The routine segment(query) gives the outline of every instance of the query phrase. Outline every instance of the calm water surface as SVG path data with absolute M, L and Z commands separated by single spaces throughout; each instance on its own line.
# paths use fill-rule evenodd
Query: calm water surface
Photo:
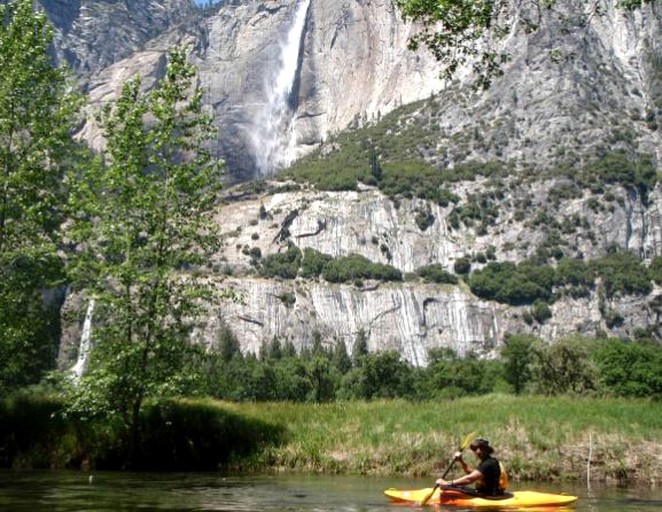
M 378 511 L 405 512 L 419 507 L 391 504 L 381 492 L 388 487 L 411 488 L 425 487 L 430 483 L 422 480 L 356 477 L 296 476 L 224 477 L 214 473 L 169 473 L 157 474 L 58 472 L 0 472 L 0 512 L 21 511 L 154 511 L 158 510 L 197 511 L 233 511 L 374 512 Z M 650 512 L 662 510 L 662 489 L 620 489 L 564 485 L 558 487 L 523 485 L 519 488 L 564 492 L 579 495 L 580 499 L 572 512 Z M 441 510 L 434 507 L 427 507 L 428 511 Z

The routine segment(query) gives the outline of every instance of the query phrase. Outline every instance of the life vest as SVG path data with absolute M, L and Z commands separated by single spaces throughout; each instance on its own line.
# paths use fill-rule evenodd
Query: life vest
M 500 474 L 499 481 L 499 489 L 503 492 L 508 488 L 509 482 L 508 476 L 505 467 L 501 461 L 499 461 Z
M 487 459 L 483 460 L 477 469 L 481 472 L 481 476 L 475 481 L 476 489 L 480 494 L 490 496 L 497 496 L 504 493 L 509 484 L 507 472 L 502 462 L 489 456 Z M 497 466 L 499 473 L 498 480 L 491 478 L 488 486 L 486 486 L 483 471 L 489 471 L 492 476 L 496 476 L 496 470 Z

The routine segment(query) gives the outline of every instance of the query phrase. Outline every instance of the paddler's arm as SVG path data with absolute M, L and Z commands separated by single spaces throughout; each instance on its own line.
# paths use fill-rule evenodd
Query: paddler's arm
M 462 453 L 460 452 L 456 452 L 454 459 L 460 463 L 463 470 L 466 475 L 470 474 L 474 471 L 476 470 L 467 464 L 462 457 Z
M 447 481 L 440 477 L 436 482 L 437 485 L 442 486 L 457 486 L 468 485 L 472 483 L 482 477 L 482 473 L 476 469 L 467 474 L 463 476 L 453 480 Z
M 477 469 L 471 467 L 463 460 L 461 452 L 456 452 L 454 459 L 460 462 L 465 475 L 453 480 L 447 481 L 441 478 L 436 481 L 436 484 L 440 486 L 467 485 L 472 483 L 482 477 L 482 473 Z

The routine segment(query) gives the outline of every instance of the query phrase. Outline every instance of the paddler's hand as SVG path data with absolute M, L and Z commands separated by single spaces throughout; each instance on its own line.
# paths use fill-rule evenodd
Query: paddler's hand
M 444 480 L 443 478 L 440 478 L 436 480 L 435 484 L 438 486 L 446 486 L 451 485 L 449 481 Z
M 454 455 L 454 461 L 462 462 L 462 452 L 460 451 L 456 451 Z

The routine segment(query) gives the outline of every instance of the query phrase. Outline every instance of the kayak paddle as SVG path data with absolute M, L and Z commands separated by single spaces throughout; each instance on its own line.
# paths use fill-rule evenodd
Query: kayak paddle
M 476 432 L 470 432 L 463 440 L 459 447 L 460 452 L 464 451 L 471 443 L 476 437 Z M 430 499 L 439 485 L 435 483 L 435 484 L 430 493 L 420 502 L 420 506 L 424 506 Z M 449 473 L 455 462 L 455 458 L 453 458 L 441 478 L 445 479 L 448 473 Z

